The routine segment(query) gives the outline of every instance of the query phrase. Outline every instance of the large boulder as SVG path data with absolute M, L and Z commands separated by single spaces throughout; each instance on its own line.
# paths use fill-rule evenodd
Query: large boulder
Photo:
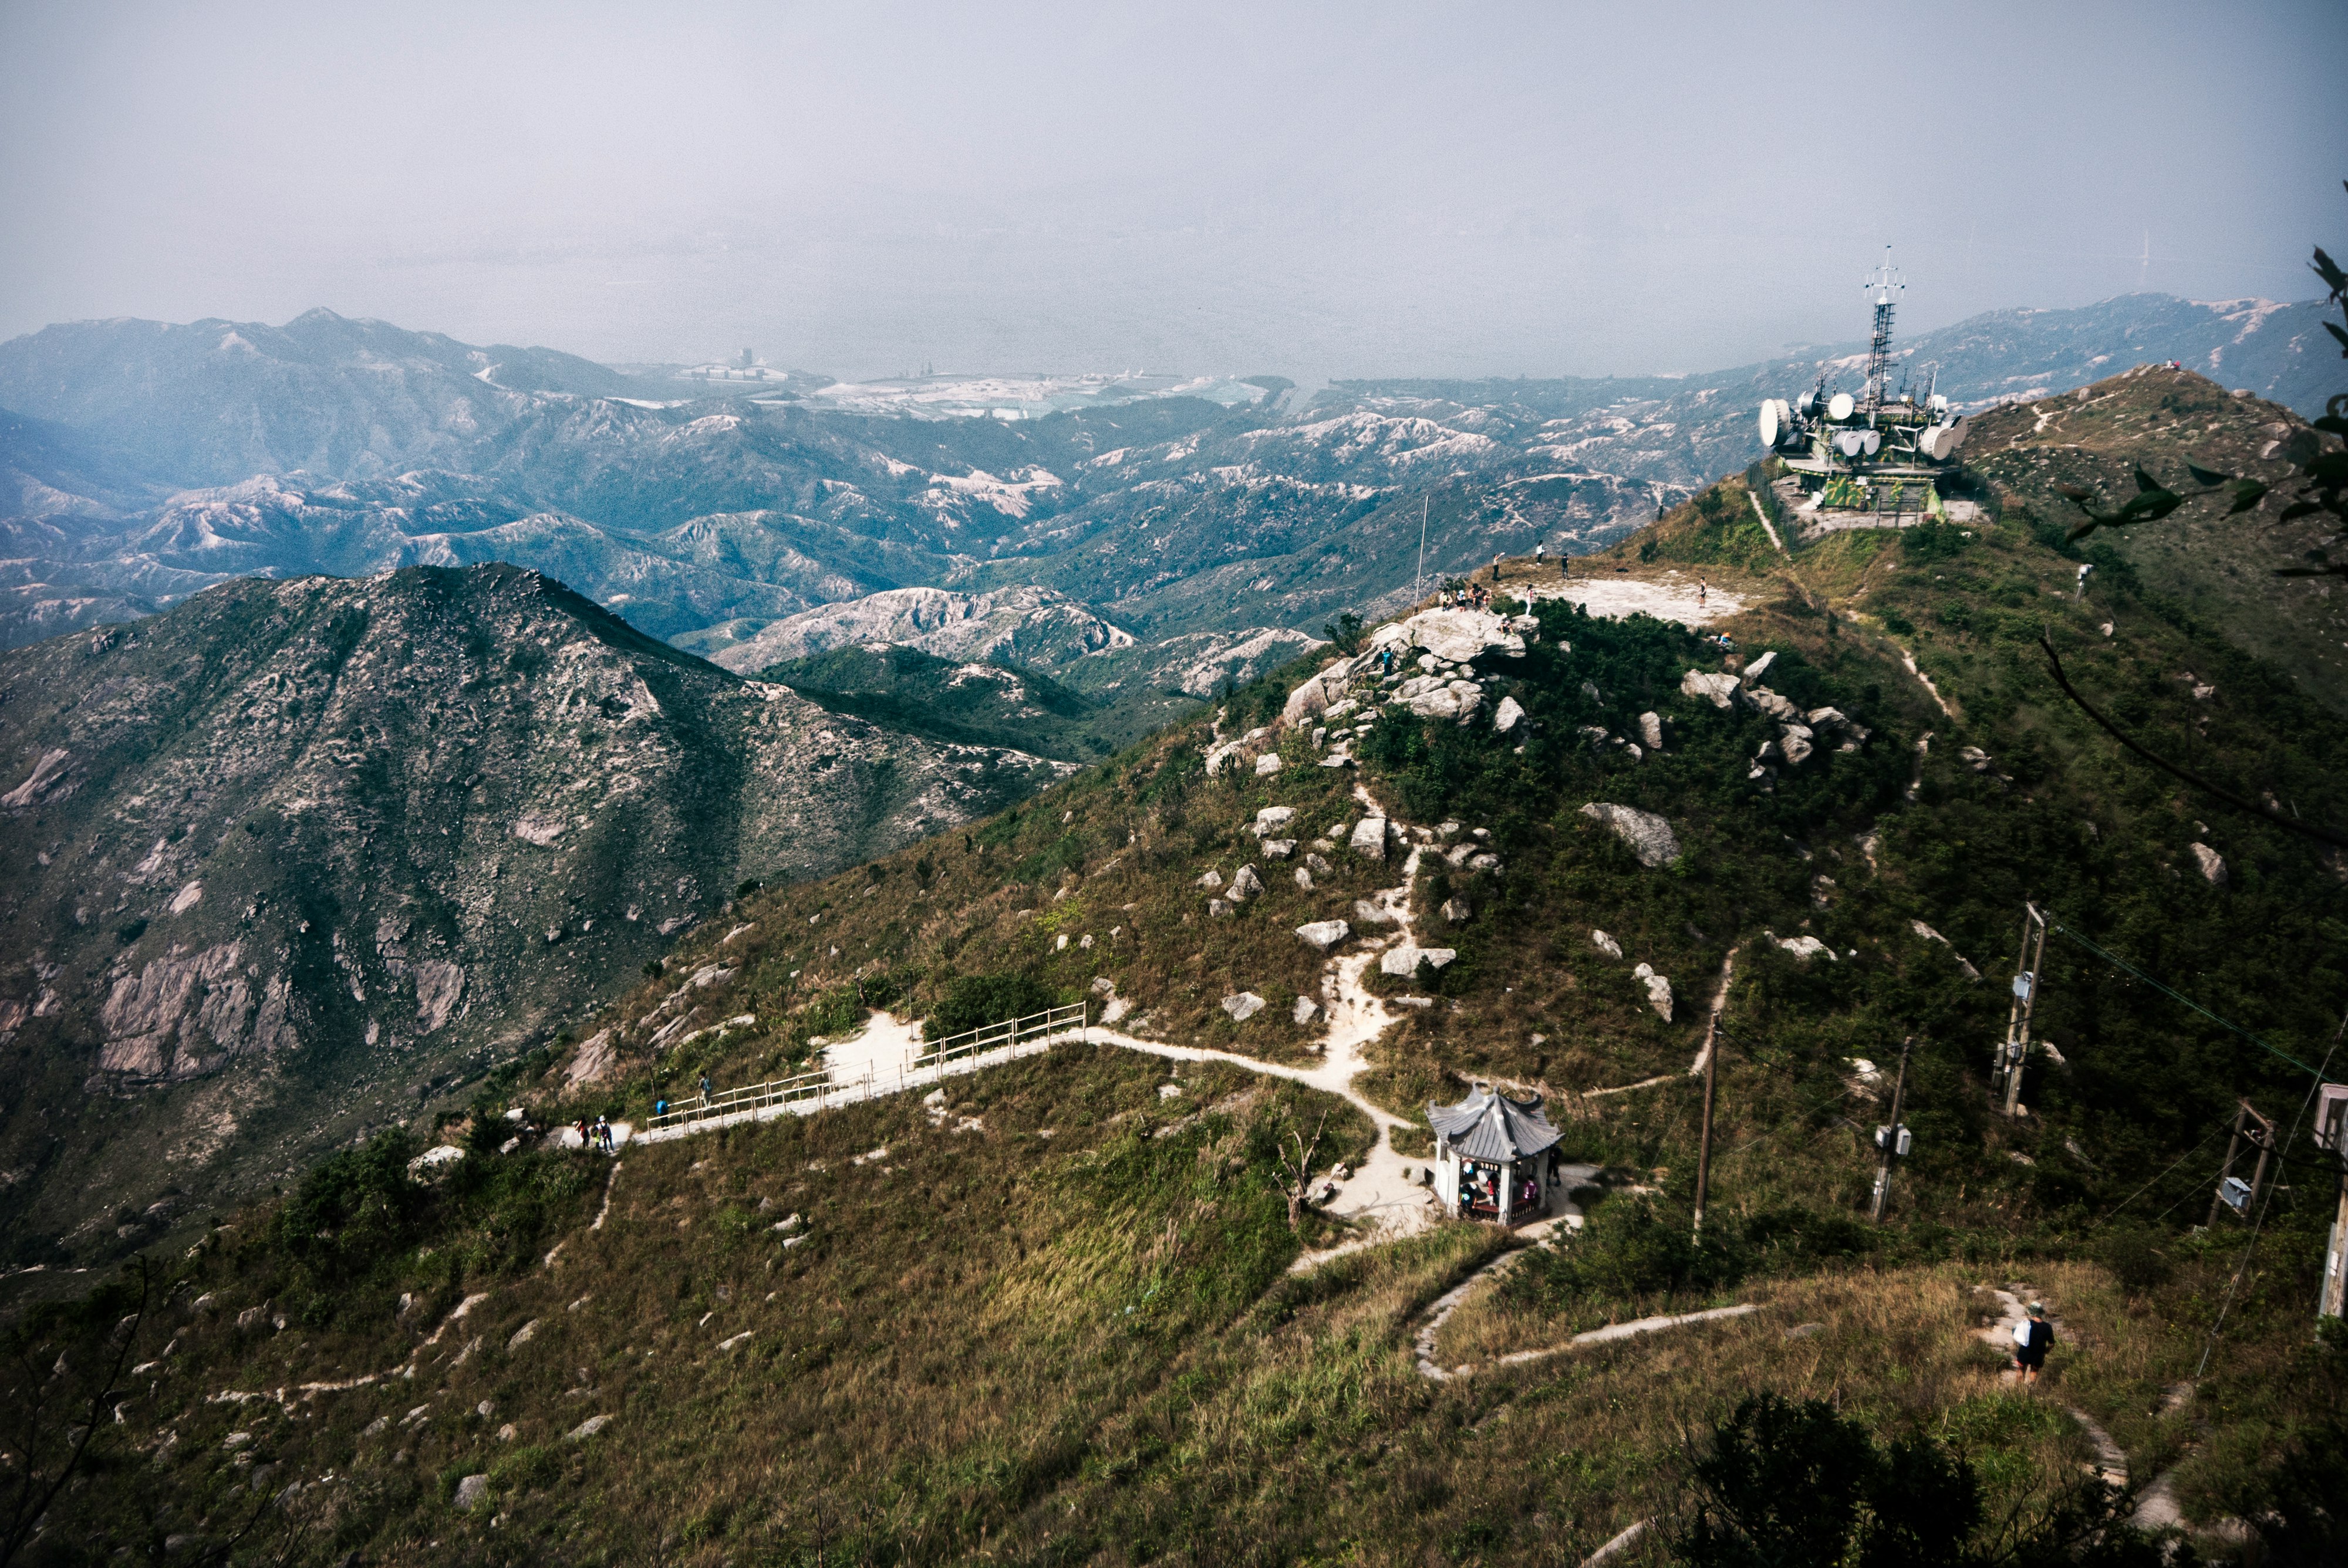
M 1253 865 L 1244 865 L 1235 873 L 1227 897 L 1235 903 L 1246 901 L 1262 891 L 1263 886 Z
M 1369 651 L 1374 653 L 1392 646 L 1399 659 L 1411 649 L 1421 649 L 1452 663 L 1466 664 L 1488 650 L 1511 657 L 1521 657 L 1525 648 L 1522 635 L 1512 628 L 1511 620 L 1488 611 L 1468 609 L 1429 610 L 1379 629 L 1370 637 Z
M 1502 699 L 1496 712 L 1494 722 L 1495 731 L 1503 733 L 1510 733 L 1524 715 L 1524 711 L 1512 695 Z
M 1319 951 L 1325 952 L 1343 943 L 1351 935 L 1352 927 L 1344 918 L 1308 923 L 1294 928 L 1300 938 Z
M 1651 1006 L 1666 1023 L 1673 1020 L 1673 998 L 1668 978 L 1653 970 L 1650 965 L 1642 962 L 1632 973 L 1645 988 Z
M 1407 978 L 1415 974 L 1419 964 L 1424 961 L 1431 968 L 1438 970 L 1456 959 L 1457 950 L 1442 948 L 1423 948 L 1405 942 L 1381 955 L 1380 968 L 1386 975 Z
M 2214 886 L 2225 886 L 2229 879 L 2229 871 L 2223 856 L 2208 845 L 2197 842 L 2190 845 L 2190 850 L 2199 869 L 2208 882 Z
M 1349 846 L 1357 854 L 1370 859 L 1382 861 L 1385 857 L 1387 820 L 1382 816 L 1366 816 L 1354 825 L 1349 839 Z
M 1222 999 L 1220 1006 L 1235 1022 L 1242 1022 L 1262 1009 L 1266 1004 L 1263 998 L 1252 992 L 1243 991 Z
M 1580 812 L 1609 827 L 1632 848 L 1642 864 L 1653 869 L 1677 861 L 1683 851 L 1668 822 L 1661 816 L 1636 808 L 1606 803 L 1589 803 Z
M 1691 669 L 1684 673 L 1680 689 L 1684 695 L 1711 701 L 1715 707 L 1725 710 L 1731 706 L 1738 694 L 1740 687 L 1736 677 L 1731 674 L 1705 672 Z

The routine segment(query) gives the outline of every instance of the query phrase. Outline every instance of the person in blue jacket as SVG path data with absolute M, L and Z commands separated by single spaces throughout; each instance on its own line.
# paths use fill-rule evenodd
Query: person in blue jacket
M 2027 1317 L 2014 1330 L 2015 1350 L 2013 1365 L 2024 1385 L 2035 1385 L 2054 1339 L 2054 1330 L 2046 1320 L 2043 1303 L 2031 1302 L 2026 1308 Z

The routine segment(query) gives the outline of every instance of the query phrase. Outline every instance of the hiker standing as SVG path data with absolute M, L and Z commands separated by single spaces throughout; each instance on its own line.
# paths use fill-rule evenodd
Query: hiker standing
M 705 1072 L 700 1076 L 698 1084 L 701 1104 L 705 1109 L 709 1103 L 712 1087 L 708 1075 Z
M 1546 554 L 1545 549 L 1545 540 L 1537 539 L 1534 556 L 1534 561 L 1537 571 L 1545 564 Z
M 1491 582 L 1496 584 L 1500 581 L 1503 558 L 1501 554 L 1496 552 L 1491 564 Z
M 2014 1327 L 2013 1336 L 2016 1346 L 2013 1366 L 2024 1385 L 2035 1385 L 2054 1339 L 2053 1327 L 2046 1321 L 2043 1303 L 2034 1301 L 2026 1307 L 2026 1318 Z
M 594 1124 L 595 1146 L 601 1151 L 608 1153 L 613 1152 L 613 1137 L 611 1126 L 606 1116 L 599 1114 Z
M 1700 576 L 1698 589 L 1700 608 L 1705 604 L 1708 598 L 1708 582 L 1704 577 Z

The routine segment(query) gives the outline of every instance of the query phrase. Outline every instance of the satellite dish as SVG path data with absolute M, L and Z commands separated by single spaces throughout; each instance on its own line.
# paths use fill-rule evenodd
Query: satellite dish
M 1876 430 L 1869 429 L 1859 436 L 1859 444 L 1865 455 L 1871 457 L 1877 454 L 1880 446 L 1881 441 L 1880 434 Z
M 1970 432 L 1969 415 L 1958 419 L 1952 425 L 1948 425 L 1940 444 L 1941 456 L 1952 456 L 1963 443 Z
M 1837 392 L 1828 405 L 1828 413 L 1829 419 L 1838 423 L 1849 419 L 1855 409 L 1855 402 L 1849 394 Z
M 1940 449 L 1940 444 L 1943 437 L 1945 427 L 1934 426 L 1927 429 L 1919 436 L 1917 448 L 1920 454 L 1928 458 L 1938 460 L 1943 456 Z
M 1758 432 L 1760 439 L 1765 447 L 1774 447 L 1776 444 L 1780 431 L 1776 401 L 1765 399 L 1760 405 L 1758 417 Z
M 1844 457 L 1856 457 L 1859 454 L 1860 444 L 1860 432 L 1846 430 L 1836 434 L 1833 438 L 1833 446 Z

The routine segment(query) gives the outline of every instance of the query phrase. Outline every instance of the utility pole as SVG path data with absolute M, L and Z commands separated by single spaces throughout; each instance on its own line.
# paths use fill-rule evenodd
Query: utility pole
M 2318 1318 L 2348 1317 L 2348 1084 L 2326 1083 L 2320 1086 L 2314 1140 L 2319 1149 L 2330 1153 L 2338 1170 L 2336 1210 L 2327 1241 L 2324 1266 L 2319 1287 Z
M 2047 917 L 2026 901 L 2019 972 L 2014 976 L 2007 1039 L 2001 1049 L 1999 1071 L 2004 1086 L 2003 1111 L 2010 1118 L 2021 1114 L 2020 1098 L 2048 925 Z M 2035 937 L 2035 952 L 2031 952 L 2034 932 Z
M 1415 598 L 1424 598 L 1424 560 L 1427 531 L 1429 503 L 1429 495 L 1422 493 L 1422 537 L 1419 547 L 1416 575 L 1415 579 Z
M 2224 1208 L 2230 1207 L 2246 1215 L 2260 1191 L 2275 1145 L 2273 1123 L 2243 1099 L 2239 1101 L 2234 1124 L 2207 1224 L 2214 1226 Z M 2227 1191 L 2230 1182 L 2239 1185 L 2232 1174 L 2240 1147 L 2246 1139 L 2260 1153 L 2251 1180 L 2239 1204 L 2230 1201 Z
M 1911 1034 L 1904 1040 L 1890 1111 L 1890 1126 L 1878 1128 L 1876 1136 L 1880 1152 L 1880 1163 L 1875 1186 L 1870 1218 L 1879 1225 L 1887 1207 L 1894 1160 L 1906 1153 L 1909 1141 L 1906 1130 L 1900 1122 L 1904 1100 L 1904 1084 L 1913 1038 Z
M 1710 1015 L 1704 1050 L 1706 1064 L 1699 1158 L 1694 1195 L 1693 1234 L 1700 1236 L 1707 1200 L 1710 1145 L 1712 1141 L 1717 1073 L 1719 1010 L 1715 1010 Z

